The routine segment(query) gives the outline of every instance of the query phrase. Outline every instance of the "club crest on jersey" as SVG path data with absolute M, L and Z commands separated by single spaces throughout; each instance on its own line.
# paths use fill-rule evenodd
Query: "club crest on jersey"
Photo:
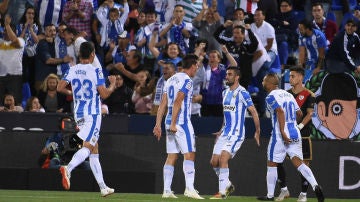
M 103 79 L 104 77 L 102 71 L 98 71 L 98 77 L 99 79 Z
M 304 95 L 300 95 L 299 98 L 299 100 L 303 100 L 305 98 Z

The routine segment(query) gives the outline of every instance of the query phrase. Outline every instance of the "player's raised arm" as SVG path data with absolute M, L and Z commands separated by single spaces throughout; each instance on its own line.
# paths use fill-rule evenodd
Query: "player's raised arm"
M 166 110 L 167 102 L 167 95 L 165 92 L 162 96 L 161 102 L 158 109 L 156 117 L 156 123 L 153 130 L 154 135 L 159 141 L 160 139 L 162 134 L 161 125 L 162 119 L 164 114 Z

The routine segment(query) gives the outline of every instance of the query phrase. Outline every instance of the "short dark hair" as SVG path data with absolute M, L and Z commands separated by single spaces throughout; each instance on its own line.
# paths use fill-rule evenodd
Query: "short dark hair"
M 297 66 L 293 66 L 295 67 L 292 67 L 288 70 L 291 71 L 289 72 L 294 71 L 302 75 L 303 76 L 305 76 L 305 72 L 304 68 Z
M 85 42 L 83 42 L 80 46 L 80 58 L 85 59 L 89 59 L 92 52 L 93 54 L 94 50 L 94 47 L 92 43 L 87 41 Z
M 320 2 L 316 2 L 312 4 L 312 8 L 318 6 L 320 6 L 323 10 L 323 6 Z
M 110 8 L 109 11 L 109 13 L 118 13 L 120 16 L 119 11 L 118 9 L 113 7 L 114 8 Z
M 239 68 L 240 67 L 234 66 L 230 66 L 226 69 L 229 70 L 233 70 L 237 76 L 238 75 L 240 78 L 241 76 L 241 72 Z
M 260 8 L 258 8 L 254 11 L 256 12 L 257 11 L 261 11 L 263 16 L 266 16 L 266 11 Z
M 304 19 L 300 21 L 299 24 L 303 25 L 305 28 L 312 30 L 313 29 L 313 25 L 312 22 L 306 19 Z
M 238 25 L 234 27 L 233 30 L 236 29 L 240 29 L 242 34 L 245 34 L 245 27 L 241 26 L 242 25 Z
M 149 9 L 143 13 L 145 13 L 145 15 L 155 15 L 156 18 L 157 14 L 155 10 L 153 9 Z
M 183 64 L 182 68 L 184 69 L 188 69 L 191 68 L 192 65 L 197 64 L 198 56 L 197 56 L 194 54 L 187 54 L 183 59 Z
M 289 6 L 292 6 L 292 1 L 290 0 L 280 0 L 280 5 L 282 2 L 286 2 Z
M 236 12 L 240 11 L 245 15 L 246 15 L 246 11 L 245 13 L 244 9 L 240 8 L 236 8 L 238 9 L 235 9 L 233 13 L 235 14 Z
M 63 31 L 66 32 L 67 32 L 74 35 L 75 37 L 78 33 L 78 31 L 74 28 L 75 27 L 69 26 Z
M 142 53 L 139 51 L 135 49 L 128 51 L 130 52 L 134 52 L 133 58 L 137 60 L 136 61 L 140 64 L 142 59 Z

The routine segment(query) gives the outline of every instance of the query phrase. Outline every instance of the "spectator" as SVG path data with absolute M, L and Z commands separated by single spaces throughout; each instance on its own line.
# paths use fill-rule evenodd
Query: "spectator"
M 226 73 L 226 66 L 221 63 L 222 55 L 216 50 L 211 50 L 208 56 L 209 61 L 207 65 L 206 63 L 203 67 L 205 73 L 203 79 L 203 83 L 201 93 L 203 97 L 202 102 L 202 107 L 201 112 L 202 116 L 217 116 L 221 117 L 223 115 L 222 98 L 222 93 L 225 88 L 224 84 Z M 236 63 L 231 66 L 237 66 L 237 63 Z
M 136 50 L 131 50 L 127 53 L 126 58 L 126 64 L 120 63 L 120 62 L 113 65 L 113 68 L 115 68 L 120 71 L 123 76 L 124 82 L 124 84 L 132 89 L 134 89 L 135 83 L 141 80 L 137 74 L 137 73 L 143 70 L 143 66 L 141 64 L 141 60 L 142 56 L 141 53 Z
M 66 30 L 67 26 L 64 22 L 61 22 L 58 27 L 57 30 L 57 34 L 55 38 L 55 54 L 56 58 L 60 58 L 65 59 L 67 55 L 73 58 L 73 60 L 69 63 L 64 63 L 66 62 L 57 65 L 57 74 L 60 78 L 61 77 L 65 74 L 70 67 L 70 66 L 74 66 L 76 63 L 76 57 L 74 47 L 72 44 L 67 45 L 69 44 L 66 43 L 64 31 Z
M 359 26 L 360 28 L 360 5 L 359 5 L 355 7 L 352 15 L 350 16 L 346 15 L 346 13 L 343 17 L 343 21 L 342 19 L 341 25 L 339 30 L 344 30 L 346 22 L 350 19 L 353 19 L 355 22 L 358 28 Z M 356 33 L 359 35 L 360 35 L 360 29 L 357 29 Z
M 59 78 L 54 74 L 49 74 L 45 79 L 42 84 L 38 96 L 41 106 L 43 106 L 46 112 L 70 112 L 70 104 L 66 102 L 66 95 L 57 92 L 57 86 L 59 82 Z
M 93 13 L 93 9 L 92 4 L 83 0 L 74 0 L 72 1 L 67 1 L 64 7 L 63 15 L 62 18 L 65 23 L 69 26 L 76 27 L 77 31 L 86 33 L 86 38 L 90 40 L 92 35 L 91 30 L 91 18 Z
M 192 24 L 184 21 L 185 12 L 184 10 L 184 6 L 178 4 L 178 5 L 175 6 L 172 20 L 168 23 L 163 26 L 160 33 L 160 37 L 167 37 L 168 42 L 173 42 L 178 44 L 182 53 L 185 54 L 188 52 L 189 44 L 189 39 L 191 35 L 192 34 L 190 34 L 193 28 Z
M 324 67 L 325 51 L 327 46 L 326 38 L 322 31 L 313 28 L 311 22 L 306 20 L 303 20 L 299 22 L 298 28 L 300 33 L 299 40 L 299 65 L 307 69 L 311 70 L 313 75 L 317 74 Z M 305 80 L 309 79 L 305 77 Z
M 274 62 L 278 56 L 276 39 L 275 34 L 275 30 L 272 25 L 265 21 L 265 14 L 262 10 L 258 8 L 255 12 L 254 19 L 254 23 L 251 24 L 251 30 L 255 33 L 259 40 L 265 48 L 266 52 L 262 53 L 268 55 L 270 60 L 265 61 L 256 74 L 257 86 L 259 88 L 258 97 L 258 110 L 260 118 L 265 115 L 266 109 L 266 105 L 265 100 L 266 94 L 265 90 L 262 85 L 261 82 L 267 73 L 269 73 Z
M 15 101 L 14 96 L 10 94 L 6 94 L 3 101 L 4 105 L 2 106 L 0 106 L 0 112 L 22 112 L 24 111 L 22 107 L 20 106 L 15 105 Z
M 314 28 L 319 30 L 325 34 L 327 41 L 327 46 L 329 46 L 332 42 L 335 36 L 338 31 L 338 28 L 335 22 L 326 18 L 324 14 L 325 14 L 324 8 L 322 4 L 320 3 L 316 3 L 312 5 L 312 14 L 314 19 L 313 22 L 313 26 Z
M 106 52 L 111 41 L 117 42 L 117 36 L 122 33 L 123 33 L 124 29 L 124 25 L 129 13 L 129 7 L 127 1 L 128 0 L 124 0 L 124 11 L 120 16 L 119 10 L 120 9 L 113 6 L 112 8 L 111 5 L 105 3 L 98 9 L 97 13 L 97 17 L 99 21 L 100 21 L 102 26 L 100 31 L 101 39 L 100 46 L 104 48 Z
M 199 14 L 202 9 L 202 5 L 204 1 L 206 4 L 206 0 L 178 0 L 178 3 L 183 6 L 185 13 L 185 14 L 184 18 L 183 18 L 185 22 L 192 23 L 193 19 Z M 216 5 L 214 5 L 215 7 L 216 9 Z
M 132 101 L 134 104 L 135 113 L 138 114 L 150 114 L 150 110 L 152 109 L 153 98 L 153 94 L 155 87 L 155 80 L 151 78 L 151 76 L 149 72 L 145 70 L 143 70 L 139 72 L 138 71 L 137 75 L 139 79 L 138 83 L 137 81 L 134 87 L 134 91 L 132 97 Z
M 177 69 L 174 64 L 175 63 L 169 62 L 165 62 L 163 65 L 163 73 L 161 77 L 158 80 L 156 84 L 154 96 L 153 105 L 151 112 L 151 115 L 156 115 L 160 104 L 162 95 L 164 91 L 164 88 L 166 81 L 167 80 L 176 73 L 176 69 Z
M 43 112 L 41 113 L 45 112 L 45 110 L 41 105 L 38 98 L 35 96 L 33 96 L 28 99 L 26 104 L 25 111 L 32 112 Z
M 31 6 L 26 8 L 25 12 L 19 21 L 20 24 L 16 25 L 17 36 L 23 38 L 25 42 L 25 47 L 23 56 L 22 61 L 23 71 L 22 69 L 23 75 L 23 81 L 29 83 L 31 90 L 31 94 L 37 94 L 34 87 L 35 83 L 35 61 L 36 47 L 39 40 L 38 36 L 41 32 L 42 29 L 36 12 L 34 7 Z
M 72 57 L 67 55 L 63 58 L 56 58 L 55 43 L 56 30 L 55 25 L 52 24 L 45 27 L 45 38 L 40 40 L 36 49 L 37 55 L 36 53 L 35 70 L 35 89 L 36 89 L 38 93 L 40 89 L 40 86 L 46 77 L 50 74 L 57 74 L 57 65 L 59 65 L 63 63 L 68 63 L 72 61 L 73 59 Z
M 19 37 L 16 37 L 15 32 L 15 26 L 11 25 L 12 20 L 9 15 L 6 15 L 4 21 L 5 32 L 4 33 L 4 38 L 0 40 L 0 97 L 1 101 L 6 92 L 13 95 L 17 104 L 20 104 L 22 99 L 22 57 L 24 50 L 25 43 L 23 38 Z
M 339 73 L 355 71 L 356 73 L 360 73 L 360 40 L 359 36 L 355 33 L 357 26 L 354 20 L 349 19 L 345 25 L 345 30 L 338 33 L 328 51 L 326 55 L 326 70 L 332 73 Z
M 64 134 L 59 132 L 52 135 L 46 139 L 45 145 L 42 150 L 40 155 L 38 161 L 39 166 L 44 169 L 59 169 L 61 165 L 67 164 L 71 159 L 74 154 L 77 150 L 82 147 L 82 141 L 75 135 L 68 134 Z M 86 170 L 90 170 L 90 166 L 89 161 L 84 161 L 78 168 L 84 169 Z M 64 138 L 64 136 L 72 136 L 68 138 Z M 66 140 L 69 143 L 65 143 Z
M 235 8 L 234 8 L 235 10 L 239 8 L 242 8 L 248 15 L 252 16 L 255 12 L 258 7 L 258 2 L 261 0 L 250 0 L 252 1 L 246 0 L 247 1 L 241 0 L 235 0 Z
M 156 20 L 157 22 L 162 24 L 169 23 L 172 17 L 174 8 L 177 0 L 153 0 L 155 12 L 156 12 L 157 16 Z M 148 12 L 147 10 L 146 12 Z
M 312 12 L 313 5 L 318 4 L 320 4 L 324 12 L 324 16 L 327 16 L 327 14 L 330 8 L 332 1 L 333 0 L 294 0 L 296 1 L 300 1 L 301 6 L 305 7 L 304 8 L 305 14 L 305 19 L 310 20 L 312 20 L 313 15 Z M 346 1 L 348 1 L 349 0 L 344 0 Z
M 130 36 L 126 30 L 118 36 L 117 37 L 116 42 L 110 42 L 108 51 L 107 52 L 105 56 L 105 64 L 113 63 L 114 64 L 121 62 L 122 63 L 126 63 L 126 57 L 128 53 L 128 51 L 137 49 L 136 48 L 136 47 L 130 44 Z
M 296 17 L 293 11 L 291 0 L 280 0 L 280 13 L 274 18 L 270 22 L 275 29 L 275 33 L 278 50 L 279 60 L 283 70 L 287 63 L 288 55 L 293 51 L 297 50 L 298 46 L 298 35 L 296 31 L 298 24 Z
M 250 81 L 252 77 L 252 65 L 253 55 L 257 49 L 259 42 L 253 32 L 249 29 L 247 30 L 249 39 L 249 41 L 245 40 L 245 28 L 242 26 L 236 26 L 233 28 L 232 37 L 230 38 L 221 35 L 227 27 L 232 26 L 233 22 L 228 20 L 214 32 L 214 36 L 220 44 L 224 44 L 229 51 L 229 52 L 234 58 L 239 65 L 242 77 L 240 84 L 246 89 L 248 88 Z
M 203 2 L 203 8 L 198 15 L 194 18 L 192 23 L 194 27 L 198 29 L 199 30 L 199 34 L 198 38 L 205 39 L 208 41 L 208 50 L 216 50 L 221 51 L 221 49 L 220 45 L 216 40 L 213 35 L 214 31 L 222 24 L 220 16 L 216 9 L 216 7 L 211 7 L 209 8 L 205 0 Z
M 115 90 L 108 98 L 103 101 L 103 103 L 107 105 L 109 109 L 109 113 L 111 114 L 115 113 L 122 114 L 129 114 L 133 113 L 133 106 L 131 98 L 132 98 L 133 90 L 124 84 L 123 78 L 119 71 L 115 70 L 110 71 L 110 75 L 114 75 L 116 78 Z
M 158 31 L 154 31 L 152 35 L 151 40 L 149 44 L 149 50 L 151 51 L 155 58 L 157 58 L 158 64 L 160 68 L 161 69 L 159 71 L 161 76 L 162 72 L 162 67 L 165 61 L 171 61 L 176 66 L 182 59 L 183 54 L 182 53 L 180 49 L 180 46 L 174 42 L 171 42 L 166 45 L 163 50 L 161 54 L 159 50 L 156 46 L 155 43 L 155 41 L 158 35 Z

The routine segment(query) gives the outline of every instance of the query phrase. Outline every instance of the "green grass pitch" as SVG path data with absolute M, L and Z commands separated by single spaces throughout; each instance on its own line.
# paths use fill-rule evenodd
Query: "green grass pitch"
M 176 199 L 162 199 L 160 194 L 152 194 L 130 193 L 116 193 L 105 198 L 101 197 L 99 192 L 85 192 L 63 191 L 42 191 L 20 190 L 0 190 L 0 202 L 73 202 L 81 202 L 104 201 L 131 202 L 149 202 L 170 201 L 179 202 L 181 201 L 186 202 L 197 201 L 199 200 L 190 199 L 185 197 L 181 194 L 175 194 L 180 198 Z M 229 196 L 225 201 L 232 202 L 253 202 L 257 201 L 256 197 L 234 196 Z M 359 199 L 326 199 L 326 201 L 347 202 L 359 202 Z M 286 202 L 295 202 L 297 198 L 290 198 L 283 200 Z M 313 198 L 309 198 L 307 202 L 316 202 L 317 200 Z M 204 196 L 208 201 L 210 196 Z

